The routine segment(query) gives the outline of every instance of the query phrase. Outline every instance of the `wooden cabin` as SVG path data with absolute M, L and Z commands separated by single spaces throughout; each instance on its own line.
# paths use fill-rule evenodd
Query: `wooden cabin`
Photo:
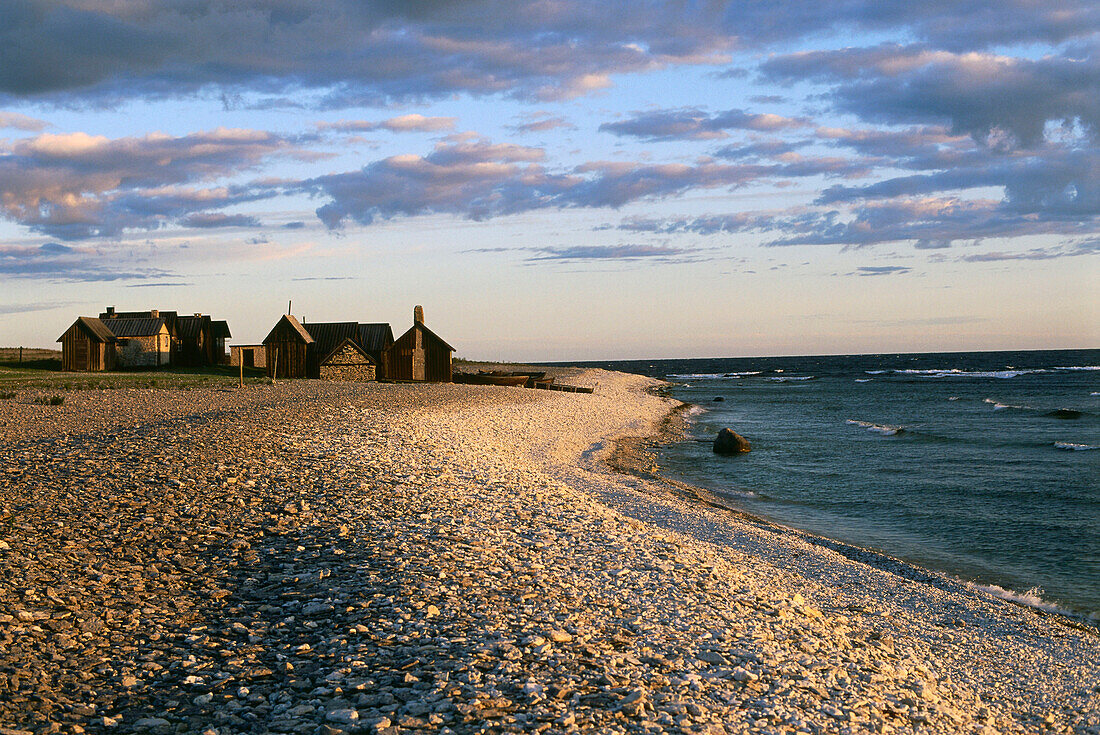
M 358 324 L 359 345 L 372 359 L 376 364 L 379 378 L 387 378 L 385 371 L 385 355 L 395 342 L 391 326 L 387 323 L 373 323 L 365 324 Z
M 318 371 L 318 378 L 326 380 L 331 380 L 365 382 L 374 381 L 377 376 L 377 364 L 365 350 L 359 345 L 358 340 L 348 337 L 341 342 L 328 354 L 319 360 Z
M 92 317 L 79 317 L 56 341 L 62 343 L 62 371 L 102 371 L 114 369 L 116 360 L 115 344 L 118 340 L 100 319 Z
M 423 308 L 419 305 L 414 308 L 413 326 L 409 330 L 396 340 L 386 354 L 386 377 L 390 379 L 433 382 L 452 382 L 452 359 L 454 348 L 425 326 Z
M 170 365 L 171 343 L 168 328 L 162 318 L 114 318 L 104 324 L 116 338 L 115 350 L 116 356 L 116 365 L 121 368 L 158 367 Z
M 268 376 L 276 378 L 308 378 L 310 346 L 316 342 L 298 320 L 289 314 L 282 316 L 264 340 L 266 368 Z
M 222 320 L 211 321 L 212 338 L 211 342 L 214 361 L 214 364 L 229 364 L 229 355 L 226 350 L 226 340 L 232 336 L 227 321 Z

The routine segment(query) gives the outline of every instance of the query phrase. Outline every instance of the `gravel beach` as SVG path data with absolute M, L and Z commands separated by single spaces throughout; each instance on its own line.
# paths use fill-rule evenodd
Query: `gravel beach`
M 296 381 L 241 389 L 73 391 L 60 406 L 33 405 L 29 395 L 0 403 L 0 733 L 396 733 L 415 732 L 1100 733 L 1100 641 L 1095 628 L 998 599 L 944 576 L 726 511 L 690 489 L 663 482 L 646 459 L 645 442 L 665 424 L 676 403 L 646 391 L 659 383 L 637 375 L 574 370 L 566 382 L 597 387 L 591 396 L 488 386 L 348 384 Z

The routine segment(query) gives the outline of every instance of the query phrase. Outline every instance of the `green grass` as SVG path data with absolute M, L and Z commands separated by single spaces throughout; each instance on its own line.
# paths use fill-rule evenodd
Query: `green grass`
M 168 368 L 157 370 L 141 370 L 110 372 L 61 372 L 60 358 L 49 356 L 51 351 L 37 350 L 38 355 L 31 355 L 29 350 L 24 350 L 24 362 L 19 362 L 17 348 L 0 348 L 0 388 L 32 388 L 62 390 L 98 390 L 132 388 L 192 389 L 211 387 L 231 387 L 239 382 L 240 368 L 223 365 L 204 368 Z M 263 368 L 244 368 L 245 384 L 262 384 L 268 382 Z

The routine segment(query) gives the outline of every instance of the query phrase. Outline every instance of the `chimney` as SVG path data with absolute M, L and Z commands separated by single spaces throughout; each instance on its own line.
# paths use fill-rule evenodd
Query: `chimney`
M 424 313 L 422 305 L 417 305 L 414 307 L 413 318 L 414 324 L 424 324 Z
M 160 314 L 158 309 L 152 309 L 151 308 L 150 313 L 151 318 L 155 318 L 153 319 L 159 318 Z
M 106 313 L 108 318 L 115 318 L 115 306 L 106 306 Z

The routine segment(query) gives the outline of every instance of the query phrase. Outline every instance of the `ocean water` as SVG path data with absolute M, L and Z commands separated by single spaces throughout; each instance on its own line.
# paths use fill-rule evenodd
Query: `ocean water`
M 664 450 L 659 461 L 667 476 L 713 491 L 735 507 L 789 526 L 884 553 L 973 582 L 1003 596 L 1100 621 L 1100 350 L 629 361 L 585 364 L 653 376 L 673 382 L 673 396 L 691 404 L 691 437 Z M 709 441 L 725 426 L 750 439 L 752 452 L 727 458 L 713 454 Z

